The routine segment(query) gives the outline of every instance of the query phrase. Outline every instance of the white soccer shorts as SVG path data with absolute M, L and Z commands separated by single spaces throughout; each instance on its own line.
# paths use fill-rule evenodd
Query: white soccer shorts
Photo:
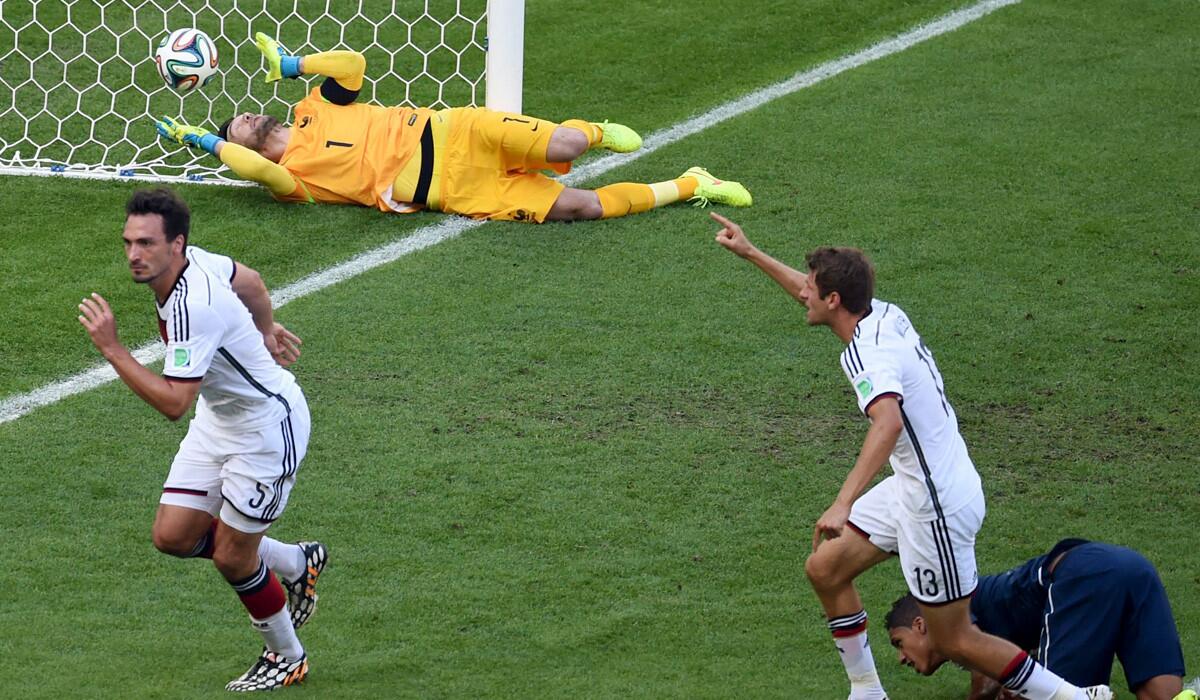
M 978 585 L 978 572 L 974 549 L 976 534 L 982 525 L 986 510 L 982 489 L 970 503 L 953 513 L 930 521 L 918 521 L 910 518 L 899 502 L 895 475 L 885 479 L 864 494 L 854 503 L 849 520 L 852 527 L 868 538 L 871 543 L 885 551 L 899 554 L 902 570 L 910 591 L 922 603 L 933 605 L 945 604 L 970 596 Z
M 284 510 L 300 464 L 306 452 L 311 428 L 308 408 L 302 396 L 290 402 L 292 412 L 281 422 L 257 430 L 235 432 L 217 428 L 199 419 L 193 419 L 175 457 L 163 488 L 160 503 L 202 510 L 219 517 L 229 526 L 246 533 L 263 533 Z

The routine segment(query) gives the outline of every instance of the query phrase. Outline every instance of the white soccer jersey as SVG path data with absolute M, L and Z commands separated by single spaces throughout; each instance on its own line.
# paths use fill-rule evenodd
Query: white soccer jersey
M 166 300 L 158 306 L 160 333 L 167 345 L 163 374 L 169 379 L 201 381 L 196 417 L 220 428 L 235 431 L 253 430 L 282 421 L 290 413 L 289 398 L 299 396 L 299 388 L 292 374 L 277 364 L 265 347 L 262 335 L 255 326 L 249 311 L 233 291 L 232 284 L 236 269 L 232 258 L 207 252 L 190 244 L 186 250 L 187 263 Z
M 872 301 L 871 311 L 856 326 L 853 339 L 841 356 L 841 364 L 855 391 L 860 409 L 865 412 L 877 398 L 893 394 L 899 399 L 903 420 L 903 429 L 889 460 L 897 477 L 899 502 L 914 520 L 931 521 L 953 513 L 971 502 L 981 489 L 980 480 L 958 429 L 956 415 L 945 395 L 943 380 L 931 354 L 903 311 L 893 304 L 876 299 Z

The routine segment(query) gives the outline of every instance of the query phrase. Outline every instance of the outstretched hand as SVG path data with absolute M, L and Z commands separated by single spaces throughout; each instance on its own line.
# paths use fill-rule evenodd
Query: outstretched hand
M 288 367 L 298 360 L 300 356 L 301 339 L 276 321 L 270 334 L 264 334 L 264 342 L 270 353 L 277 363 L 284 367 Z
M 753 245 L 745 235 L 742 229 L 738 224 L 715 212 L 709 212 L 710 218 L 722 225 L 722 229 L 717 232 L 715 238 L 716 242 L 740 257 L 744 258 L 751 254 L 755 249 Z
M 262 32 L 255 32 L 254 41 L 256 46 L 262 54 L 267 63 L 267 75 L 265 79 L 267 83 L 279 81 L 282 77 L 282 59 L 286 54 L 282 46 L 273 38 Z
M 206 137 L 211 137 L 208 141 L 217 141 L 207 129 L 187 125 L 168 116 L 164 116 L 154 120 L 156 129 L 161 138 L 174 143 L 211 152 L 216 143 L 206 143 Z

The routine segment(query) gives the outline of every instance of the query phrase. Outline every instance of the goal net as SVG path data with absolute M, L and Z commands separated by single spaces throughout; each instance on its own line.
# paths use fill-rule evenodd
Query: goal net
M 263 59 L 251 39 L 257 30 L 275 36 L 293 54 L 338 49 L 360 50 L 367 58 L 367 72 L 360 98 L 377 104 L 445 107 L 483 104 L 512 111 L 520 110 L 523 0 L 90 0 L 0 0 L 0 174 L 58 174 L 76 177 L 238 183 L 212 156 L 160 142 L 151 119 L 165 115 L 213 130 L 237 112 L 267 113 L 282 119 L 313 85 L 313 75 L 266 85 Z M 172 29 L 198 27 L 212 38 L 219 53 L 219 73 L 208 85 L 182 96 L 171 91 L 158 75 L 153 58 L 154 48 Z

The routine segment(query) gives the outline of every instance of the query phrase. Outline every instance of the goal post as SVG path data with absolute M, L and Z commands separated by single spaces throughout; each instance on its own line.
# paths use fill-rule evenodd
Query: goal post
M 524 0 L 359 0 L 345 3 L 311 0 L 0 0 L 0 174 L 45 175 L 105 179 L 134 179 L 242 184 L 210 156 L 162 143 L 155 132 L 152 118 L 165 115 L 213 130 L 236 112 L 262 112 L 290 122 L 291 108 L 312 86 L 312 77 L 265 85 L 262 59 L 251 38 L 257 30 L 276 36 L 289 51 L 299 54 L 338 49 L 360 50 L 367 58 L 367 71 L 360 99 L 378 104 L 442 107 L 476 105 L 520 112 L 523 63 Z M 171 91 L 158 76 L 152 56 L 156 45 L 171 29 L 196 26 L 214 39 L 219 55 L 219 75 L 204 87 L 182 96 Z

